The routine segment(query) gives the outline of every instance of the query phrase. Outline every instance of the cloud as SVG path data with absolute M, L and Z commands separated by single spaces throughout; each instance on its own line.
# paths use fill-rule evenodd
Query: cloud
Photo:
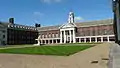
M 77 16 L 76 18 L 75 16 L 75 22 L 78 22 L 84 20 L 81 16 Z
M 39 22 L 41 18 L 41 16 L 42 18 L 44 14 L 40 12 L 36 11 L 34 12 L 33 13 L 34 22 L 36 23 L 40 23 Z
M 62 1 L 63 0 L 41 0 L 42 2 L 47 3 L 54 3 L 52 2 L 58 3 Z
M 36 16 L 43 16 L 43 13 L 39 12 L 34 12 L 33 14 Z

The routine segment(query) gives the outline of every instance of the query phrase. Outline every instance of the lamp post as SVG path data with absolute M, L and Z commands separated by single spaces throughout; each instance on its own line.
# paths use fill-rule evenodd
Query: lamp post
M 120 2 L 119 4 L 120 1 L 118 0 L 112 0 L 113 11 L 114 15 L 114 21 L 113 25 L 115 37 L 115 43 L 116 43 L 120 44 Z

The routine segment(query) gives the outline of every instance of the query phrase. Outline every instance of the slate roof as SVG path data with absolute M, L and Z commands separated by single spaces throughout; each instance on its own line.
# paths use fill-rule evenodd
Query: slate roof
M 104 25 L 108 25 L 113 24 L 113 19 L 108 19 L 104 20 L 100 20 L 92 21 L 88 22 L 76 23 L 77 27 L 86 27 L 93 26 Z
M 12 24 L 8 22 L 0 22 L 0 28 L 10 28 L 12 29 L 14 26 L 15 29 L 19 29 L 17 28 L 22 29 L 24 30 L 29 28 L 31 30 L 35 30 L 36 29 L 37 31 L 36 27 L 32 26 L 29 26 L 17 24 Z M 21 27 L 22 25 L 22 28 L 19 28 Z M 8 27 L 8 26 L 9 26 L 10 27 Z M 19 26 L 19 27 L 18 27 L 18 26 Z
M 58 30 L 61 25 L 56 25 L 58 26 L 53 26 L 41 27 L 37 27 L 38 32 L 39 31 L 43 31 L 52 30 Z
M 108 25 L 113 24 L 113 19 L 107 19 L 105 20 L 98 20 L 94 21 L 84 22 L 75 23 L 76 26 L 79 27 L 88 27 L 93 26 L 104 25 Z M 54 30 L 58 30 L 60 26 L 63 26 L 61 25 L 55 25 L 57 26 L 52 26 L 40 27 L 36 28 L 39 30 L 37 31 L 43 31 Z
M 83 22 L 76 23 L 74 24 L 78 27 L 87 27 L 101 25 L 106 25 L 113 24 L 113 19 L 108 19 L 104 20 L 99 20 L 95 21 Z M 63 25 L 57 25 L 55 26 L 49 26 L 41 27 L 37 27 L 38 32 L 39 31 L 43 31 L 54 30 L 59 30 L 59 27 Z M 12 25 L 10 23 L 6 22 L 0 22 L 0 28 L 6 28 L 4 27 L 8 28 L 8 25 Z M 17 26 L 27 27 L 36 28 L 36 27 L 31 26 L 27 26 L 18 24 L 13 24 Z

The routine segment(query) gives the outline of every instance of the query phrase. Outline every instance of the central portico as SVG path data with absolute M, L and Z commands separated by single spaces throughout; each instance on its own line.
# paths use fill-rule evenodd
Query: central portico
M 75 33 L 76 29 L 76 25 L 74 23 L 74 14 L 75 13 L 71 12 L 69 14 L 68 22 L 67 23 L 62 25 L 62 26 L 59 27 L 60 31 L 60 43 L 76 43 L 75 36 L 76 38 Z
M 60 29 L 60 43 L 75 43 L 76 42 L 75 39 L 75 28 L 66 28 L 64 29 Z

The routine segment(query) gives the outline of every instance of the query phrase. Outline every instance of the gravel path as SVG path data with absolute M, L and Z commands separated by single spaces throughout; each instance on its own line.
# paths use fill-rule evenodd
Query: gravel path
M 105 43 L 103 44 L 98 44 L 98 45 L 83 51 L 67 57 L 68 56 L 53 56 L 37 55 L 30 55 L 14 54 L 0 54 L 0 68 L 107 68 L 107 60 L 102 60 L 102 58 L 108 58 L 109 51 L 109 47 L 110 47 L 109 43 Z M 94 60 L 98 61 L 98 63 L 91 63 L 91 61 L 95 61 Z

